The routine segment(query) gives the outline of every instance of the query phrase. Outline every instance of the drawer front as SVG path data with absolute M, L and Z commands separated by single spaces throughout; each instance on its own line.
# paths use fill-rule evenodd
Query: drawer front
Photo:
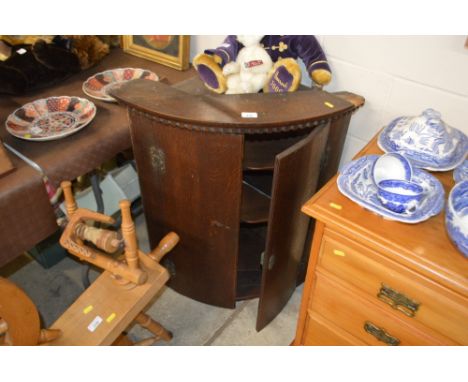
M 304 329 L 303 339 L 302 340 L 301 345 L 312 346 L 346 346 L 357 345 L 361 346 L 366 344 L 340 329 L 321 316 L 312 311 L 308 311 Z
M 316 284 L 309 308 L 321 315 L 346 332 L 369 345 L 450 345 L 450 342 L 444 342 L 408 324 L 399 317 L 396 312 L 389 311 L 369 300 L 365 294 L 354 288 L 348 286 L 331 275 L 325 276 L 320 272 L 316 272 Z
M 468 300 L 459 295 L 408 269 L 392 261 L 380 254 L 364 246 L 327 229 L 323 238 L 318 266 L 333 274 L 368 294 L 370 299 L 379 305 L 394 311 L 406 320 L 414 320 L 461 344 L 468 344 Z

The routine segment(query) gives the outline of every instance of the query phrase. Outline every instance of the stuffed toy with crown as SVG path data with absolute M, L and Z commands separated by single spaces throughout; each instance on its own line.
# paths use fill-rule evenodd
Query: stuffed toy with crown
M 236 61 L 232 61 L 228 63 L 223 67 L 222 72 L 226 79 L 226 83 L 227 89 L 225 94 L 256 93 L 264 87 L 268 79 L 268 75 L 273 65 L 271 58 L 267 52 L 260 43 L 263 36 L 251 35 L 238 35 L 236 40 L 244 46 L 238 53 Z
M 262 37 L 259 44 L 268 54 L 273 64 L 266 77 L 265 83 L 261 90 L 265 92 L 293 92 L 299 87 L 301 80 L 301 71 L 297 59 L 302 60 L 311 79 L 316 86 L 322 87 L 331 81 L 331 71 L 324 53 L 317 39 L 311 35 L 268 35 Z M 220 46 L 214 49 L 208 49 L 194 58 L 193 65 L 207 88 L 219 94 L 232 93 L 229 89 L 229 76 L 233 74 L 230 70 L 224 70 L 225 67 L 237 62 L 238 57 L 246 47 L 242 42 L 245 36 L 228 35 Z M 251 61 L 242 59 L 244 67 L 239 67 L 239 72 L 254 66 L 258 61 L 253 55 Z M 251 92 L 258 92 L 253 87 Z

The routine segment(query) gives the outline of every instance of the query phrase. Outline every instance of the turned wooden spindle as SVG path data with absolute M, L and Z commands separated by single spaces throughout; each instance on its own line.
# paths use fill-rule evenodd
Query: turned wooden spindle
M 65 231 L 60 240 L 60 244 L 69 252 L 78 257 L 82 260 L 93 264 L 99 268 L 104 269 L 117 276 L 119 276 L 125 280 L 138 285 L 145 283 L 147 279 L 147 273 L 139 268 L 133 269 L 123 262 L 112 258 L 98 251 L 78 243 L 70 239 L 70 232 Z
M 177 244 L 181 238 L 174 232 L 170 232 L 161 240 L 156 248 L 148 254 L 150 258 L 159 263 L 163 256 L 173 249 Z
M 120 247 L 121 241 L 117 232 L 101 229 L 87 225 L 83 223 L 78 223 L 75 229 L 75 233 L 79 239 L 90 241 L 99 248 L 108 253 L 115 253 Z M 62 181 L 61 186 L 64 193 L 65 205 L 68 217 L 70 217 L 77 211 L 77 205 L 72 190 L 72 183 L 69 181 Z
M 58 329 L 41 329 L 38 341 L 38 344 L 45 344 L 54 340 L 58 338 L 62 335 L 62 331 Z
M 107 270 L 115 275 L 120 277 L 132 283 L 139 285 L 143 284 L 147 279 L 147 274 L 141 268 L 132 268 L 123 261 L 116 260 L 102 252 L 94 249 L 84 244 L 81 238 L 76 235 L 75 231 L 77 226 L 88 220 L 99 222 L 105 224 L 111 224 L 115 223 L 113 218 L 102 214 L 85 209 L 77 209 L 69 219 L 69 221 L 60 239 L 60 244 L 71 253 L 83 260 L 95 265 L 100 268 Z
M 119 203 L 122 218 L 121 229 L 125 245 L 125 258 L 130 269 L 139 269 L 138 247 L 135 226 L 131 215 L 130 204 L 129 200 L 121 200 Z
M 162 339 L 166 341 L 170 341 L 173 337 L 172 333 L 168 331 L 161 325 L 152 319 L 151 317 L 144 313 L 140 312 L 136 317 L 135 320 L 138 324 L 147 329 L 157 337 Z
M 117 232 L 99 228 L 93 227 L 82 223 L 76 225 L 75 230 L 75 234 L 81 239 L 86 240 L 93 243 L 97 247 L 108 253 L 113 253 L 120 249 L 122 241 L 119 236 Z
M 72 183 L 69 181 L 65 181 L 61 182 L 61 187 L 64 193 L 65 205 L 67 213 L 67 216 L 70 217 L 77 209 L 77 205 L 73 194 L 72 187 Z

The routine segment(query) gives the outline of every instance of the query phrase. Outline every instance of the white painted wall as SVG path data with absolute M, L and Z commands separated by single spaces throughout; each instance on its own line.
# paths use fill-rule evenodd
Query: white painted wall
M 363 95 L 366 99 L 366 105 L 353 116 L 348 133 L 341 163 L 346 163 L 384 126 L 396 117 L 404 115 L 418 115 L 423 109 L 431 107 L 441 112 L 443 120 L 468 134 L 468 49 L 464 48 L 465 36 L 322 36 L 320 40 L 329 60 L 334 75 L 333 82 L 325 89 L 329 91 L 347 90 Z
M 353 116 L 347 137 L 341 163 L 346 163 L 385 125 L 394 118 L 403 115 L 418 115 L 424 109 L 430 107 L 440 111 L 444 121 L 468 134 L 468 49 L 464 48 L 466 36 L 317 36 L 328 57 L 334 76 L 331 84 L 325 88 L 329 91 L 347 90 L 362 95 L 366 98 L 366 105 Z M 215 47 L 223 40 L 223 36 L 192 36 L 191 57 L 209 47 Z M 304 75 L 304 83 L 310 84 L 308 77 Z
M 190 45 L 190 61 L 192 61 L 195 56 L 199 53 L 203 52 L 203 50 L 211 48 L 215 48 L 219 46 L 222 42 L 226 36 L 224 35 L 192 35 Z

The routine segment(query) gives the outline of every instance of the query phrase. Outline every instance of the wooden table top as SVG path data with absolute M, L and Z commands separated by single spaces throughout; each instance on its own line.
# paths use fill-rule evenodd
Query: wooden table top
M 317 193 L 303 206 L 302 211 L 308 215 L 347 235 L 351 239 L 355 238 L 376 250 L 383 253 L 410 268 L 416 269 L 439 283 L 464 295 L 468 295 L 468 261 L 455 246 L 449 238 L 445 225 L 445 206 L 441 213 L 421 223 L 411 224 L 387 220 L 371 211 L 365 209 L 349 199 L 339 192 L 336 182 L 338 174 Z M 445 191 L 445 202 L 454 183 L 452 175 L 453 171 L 447 172 L 432 172 L 441 182 Z M 371 154 L 384 154 L 377 145 L 377 135 L 370 142 L 355 158 Z M 331 206 L 332 203 L 343 207 L 339 210 Z
M 131 147 L 130 135 L 126 108 L 121 105 L 94 99 L 85 95 L 82 89 L 82 84 L 86 79 L 94 74 L 107 69 L 122 67 L 137 67 L 154 71 L 160 78 L 164 78 L 171 83 L 175 83 L 196 75 L 194 69 L 181 72 L 153 62 L 124 53 L 117 47 L 96 66 L 71 77 L 59 84 L 25 96 L 0 96 L 0 136 L 3 141 L 39 165 L 52 182 L 57 185 L 63 180 L 71 180 L 92 170 L 121 151 Z M 9 134 L 4 126 L 4 122 L 9 114 L 26 103 L 37 99 L 62 95 L 75 96 L 88 98 L 96 105 L 97 111 L 96 116 L 90 124 L 80 131 L 74 134 L 58 140 L 41 142 L 28 141 L 16 138 Z
M 36 99 L 62 95 L 87 97 L 82 90 L 82 83 L 90 76 L 106 69 L 122 67 L 139 67 L 153 71 L 170 83 L 176 83 L 196 75 L 193 69 L 182 72 L 150 61 L 127 54 L 116 48 L 96 66 L 73 76 L 51 87 L 23 96 L 12 96 L 0 95 L 0 139 L 39 165 L 53 184 L 57 186 L 63 180 L 71 180 L 92 170 L 121 151 L 131 148 L 130 134 L 126 108 L 118 104 L 92 99 L 97 108 L 96 116 L 90 124 L 77 133 L 55 141 L 38 142 L 22 140 L 12 136 L 6 130 L 4 123 L 8 115 L 21 106 Z M 56 219 L 43 184 L 42 175 L 10 152 L 6 152 L 16 169 L 0 178 L 0 267 L 46 238 L 57 230 Z

